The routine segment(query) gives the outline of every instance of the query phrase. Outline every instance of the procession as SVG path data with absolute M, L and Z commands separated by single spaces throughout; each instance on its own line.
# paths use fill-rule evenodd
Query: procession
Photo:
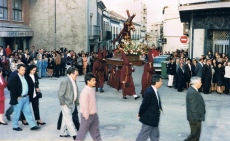
M 230 123 L 227 119 L 230 114 L 228 109 L 230 97 L 230 56 L 229 41 L 228 10 L 230 1 L 196 0 L 165 1 L 161 3 L 156 1 L 142 0 L 113 1 L 107 0 L 88 0 L 79 2 L 73 1 L 49 1 L 1 0 L 0 5 L 0 63 L 0 140 L 61 140 L 128 141 L 197 141 L 201 140 L 226 141 L 230 138 L 228 131 Z M 208 12 L 210 9 L 215 12 Z

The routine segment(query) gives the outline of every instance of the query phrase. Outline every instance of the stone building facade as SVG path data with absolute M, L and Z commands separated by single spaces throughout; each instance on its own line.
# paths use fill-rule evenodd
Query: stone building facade
M 89 18 L 88 18 L 87 12 L 89 8 L 89 0 L 34 0 L 30 0 L 29 3 L 30 8 L 29 12 L 30 14 L 29 19 L 30 17 L 30 24 L 29 22 L 30 28 L 34 31 L 34 35 L 31 41 L 31 45 L 33 45 L 37 48 L 43 48 L 47 50 L 51 50 L 55 49 L 58 50 L 61 48 L 73 49 L 77 52 L 84 51 L 89 51 L 88 38 L 88 22 Z

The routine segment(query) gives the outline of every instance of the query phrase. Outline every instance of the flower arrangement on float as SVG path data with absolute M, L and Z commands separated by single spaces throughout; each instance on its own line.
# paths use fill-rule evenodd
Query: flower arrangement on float
M 128 42 L 123 40 L 122 42 L 121 40 L 122 44 L 122 48 L 125 54 L 128 55 L 135 55 L 139 56 L 144 54 L 147 53 L 148 53 L 149 49 L 147 45 L 142 43 L 135 43 L 135 45 L 132 41 L 128 41 Z

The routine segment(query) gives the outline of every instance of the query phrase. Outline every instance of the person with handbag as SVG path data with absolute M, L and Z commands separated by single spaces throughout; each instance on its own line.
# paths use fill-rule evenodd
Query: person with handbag
M 36 73 L 36 69 L 37 69 L 36 65 L 30 65 L 29 67 L 28 65 L 25 75 L 25 77 L 28 83 L 29 91 L 28 90 L 29 99 L 32 104 L 32 106 L 34 113 L 35 120 L 37 121 L 37 125 L 45 125 L 46 123 L 42 121 L 41 121 L 40 117 L 39 106 L 39 100 L 42 96 L 42 95 L 39 89 L 39 84 L 38 77 Z M 25 125 L 27 125 L 27 121 L 26 123 L 25 118 L 23 114 L 21 115 L 22 123 Z

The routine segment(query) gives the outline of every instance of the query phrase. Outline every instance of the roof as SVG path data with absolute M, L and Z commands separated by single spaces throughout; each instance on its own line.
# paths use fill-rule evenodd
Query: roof
M 116 19 L 114 20 L 119 20 L 126 21 L 128 19 L 124 17 L 117 13 L 113 11 L 110 11 L 110 14 L 111 18 Z
M 126 18 L 122 16 L 114 11 L 109 11 L 110 13 L 110 18 L 116 20 L 125 21 L 129 18 Z M 141 24 L 134 22 L 133 23 L 134 25 L 138 25 L 141 26 Z

